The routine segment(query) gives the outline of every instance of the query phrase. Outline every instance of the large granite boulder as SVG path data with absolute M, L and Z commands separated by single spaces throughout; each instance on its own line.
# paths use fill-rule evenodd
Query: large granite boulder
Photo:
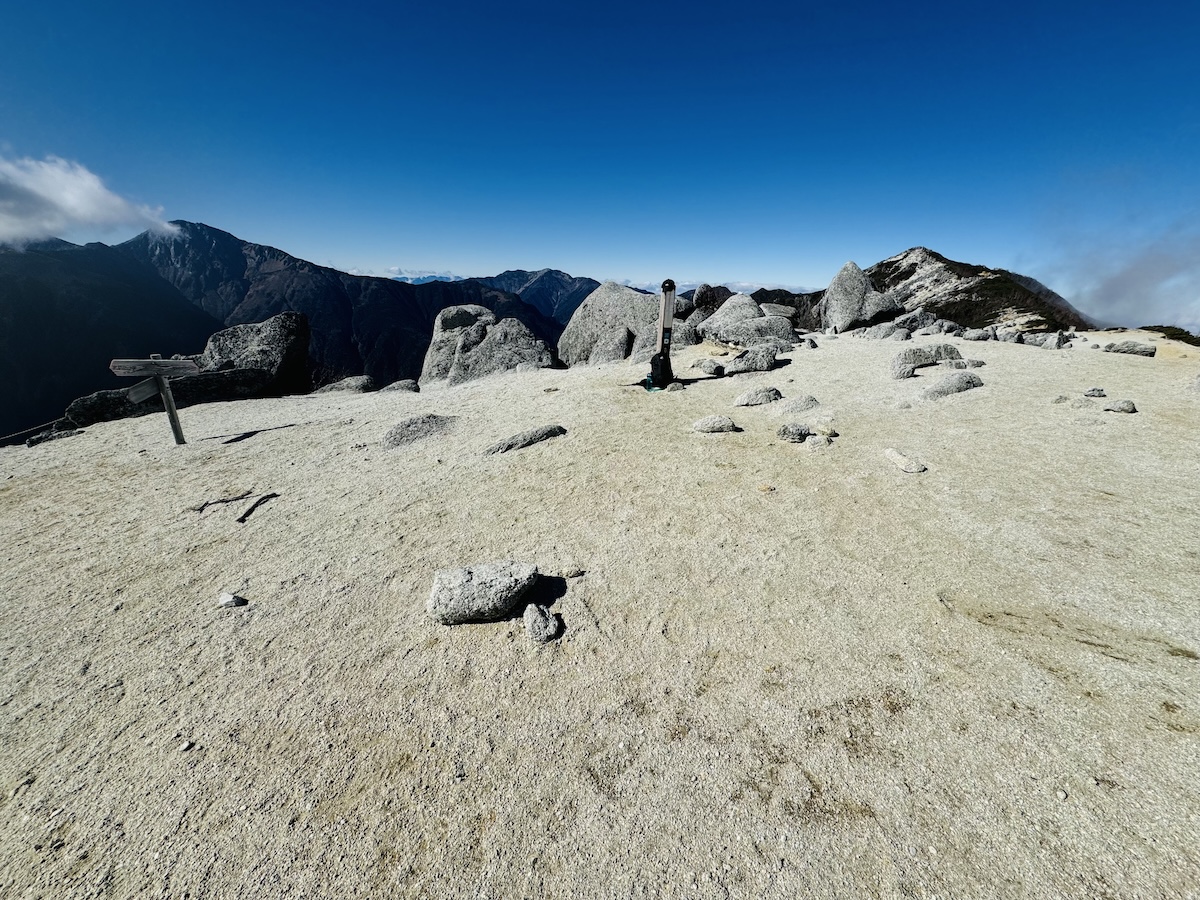
M 308 361 L 310 329 L 307 317 L 303 313 L 283 312 L 259 323 L 236 325 L 218 332 L 209 338 L 203 352 L 194 358 L 203 373 L 242 369 L 262 370 L 269 375 L 261 393 L 269 395 L 307 393 L 311 388 Z
M 795 340 L 796 335 L 790 318 L 779 315 L 764 315 L 762 308 L 753 298 L 745 294 L 735 294 L 727 299 L 717 311 L 696 326 L 696 332 L 703 338 L 734 346 L 747 347 L 769 342 L 773 339 L 789 343 Z
M 638 341 L 643 348 L 654 339 L 650 336 L 656 331 L 660 305 L 659 295 L 640 293 L 632 288 L 612 282 L 605 282 L 588 296 L 575 311 L 559 340 L 558 351 L 561 360 L 569 366 L 619 361 L 628 358 Z
M 553 358 L 543 341 L 539 340 L 527 326 L 512 318 L 497 319 L 492 311 L 476 304 L 444 308 L 435 319 L 433 336 L 425 358 L 420 380 L 422 386 L 439 380 L 454 385 L 500 372 L 553 366 Z
M 232 369 L 225 371 L 209 372 L 169 379 L 171 391 L 176 407 L 180 409 L 201 403 L 226 401 L 264 396 L 270 381 L 269 374 L 263 369 Z M 101 422 L 165 411 L 160 395 L 156 393 L 148 399 L 136 404 L 129 400 L 126 389 L 100 391 L 74 400 L 67 408 L 64 415 L 75 427 L 84 427 Z
M 859 324 L 870 324 L 889 314 L 899 314 L 905 312 L 902 304 L 891 296 L 882 294 L 875 290 L 867 276 L 853 261 L 846 263 L 828 287 L 818 307 L 822 331 L 833 327 L 838 333 L 846 331 Z
M 726 300 L 727 300 L 735 293 L 725 286 L 713 286 L 706 284 L 701 284 L 694 292 L 691 303 L 692 309 L 688 317 L 688 322 L 694 326 L 699 324 L 716 312 Z

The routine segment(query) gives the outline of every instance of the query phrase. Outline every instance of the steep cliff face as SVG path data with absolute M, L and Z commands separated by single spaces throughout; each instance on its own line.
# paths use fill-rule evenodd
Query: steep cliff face
M 544 315 L 566 325 L 574 312 L 587 296 L 600 286 L 600 282 L 587 277 L 575 277 L 559 270 L 543 269 L 538 271 L 510 270 L 496 276 L 471 279 L 494 288 L 519 295 L 522 301 L 532 306 Z
M 112 375 L 107 368 L 112 358 L 144 358 L 151 354 L 197 353 L 223 324 L 194 305 L 151 270 L 103 243 L 78 246 L 59 241 L 38 243 L 20 251 L 0 249 L 0 383 L 3 387 L 3 400 L 0 404 L 0 436 L 55 419 L 75 397 L 95 391 L 131 385 L 132 381 Z
M 321 385 L 350 375 L 367 374 L 381 384 L 419 376 L 438 312 L 449 306 L 476 304 L 521 321 L 540 338 L 553 347 L 563 326 L 520 300 L 516 295 L 473 280 L 408 284 L 385 278 L 355 276 L 299 259 L 275 248 L 247 242 L 211 226 L 179 221 L 175 235 L 143 234 L 118 247 L 121 251 L 151 267 L 195 305 L 219 317 L 224 325 L 258 322 L 284 311 L 304 312 L 312 329 L 310 354 L 315 382 Z
M 1005 271 L 954 261 L 926 248 L 916 247 L 869 267 L 865 272 L 876 290 L 895 299 L 909 311 L 921 307 L 967 327 L 979 328 L 992 324 L 1012 324 L 1033 330 L 1081 328 L 1093 327 L 1093 323 L 1064 299 L 1033 279 Z

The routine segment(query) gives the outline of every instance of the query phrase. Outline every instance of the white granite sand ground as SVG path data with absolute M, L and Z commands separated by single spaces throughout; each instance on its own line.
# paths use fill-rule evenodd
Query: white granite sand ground
M 213 404 L 180 412 L 190 444 L 175 448 L 162 415 L 98 425 L 77 437 L 0 454 L 0 897 L 76 897 L 1190 897 L 1200 893 L 1200 397 L 1200 349 L 1161 340 L 1156 359 L 956 341 L 964 355 L 984 360 L 982 389 L 899 410 L 944 372 L 893 382 L 887 364 L 903 344 L 839 338 L 771 373 L 695 383 L 682 392 L 649 394 L 634 386 L 647 367 L 633 364 L 496 377 L 450 390 Z M 444 628 L 423 612 L 435 569 L 503 558 L 534 562 L 549 576 L 582 569 L 554 606 L 568 629 L 560 642 L 536 648 L 516 621 Z M 795 421 L 831 422 L 841 436 L 823 452 L 778 441 L 771 408 L 733 409 L 734 396 L 760 383 L 822 401 Z M 453 433 L 385 452 L 378 441 L 398 421 L 425 411 L 460 417 Z M 569 434 L 518 452 L 484 457 L 484 448 L 521 429 L 557 422 Z M 1135 416 L 1051 401 L 1096 386 L 1138 405 Z M 696 435 L 690 423 L 712 413 L 731 415 L 743 432 Z M 883 455 L 890 446 L 921 459 L 929 471 L 906 476 Z M 707 345 L 678 352 L 676 373 L 712 351 Z M 222 590 L 247 597 L 245 608 L 216 610 Z M 254 498 L 279 494 L 238 524 Z

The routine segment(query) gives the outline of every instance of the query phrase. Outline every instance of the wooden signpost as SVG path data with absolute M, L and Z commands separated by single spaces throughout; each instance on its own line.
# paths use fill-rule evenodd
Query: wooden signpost
M 127 389 L 126 393 L 131 402 L 140 403 L 157 393 L 161 395 L 177 445 L 186 444 L 168 380 L 169 376 L 195 375 L 200 371 L 198 365 L 193 360 L 163 360 L 159 354 L 151 354 L 151 359 L 113 359 L 110 364 L 110 371 L 119 376 L 151 376 Z

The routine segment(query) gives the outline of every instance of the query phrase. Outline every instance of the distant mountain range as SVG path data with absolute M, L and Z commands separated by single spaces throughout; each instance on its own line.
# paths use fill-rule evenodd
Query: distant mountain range
M 601 282 L 552 269 L 507 271 L 495 276 L 464 279 L 445 273 L 402 272 L 394 278 L 353 275 L 309 262 L 203 224 L 176 220 L 174 234 L 144 233 L 120 245 L 90 244 L 84 247 L 53 239 L 30 244 L 21 251 L 0 248 L 0 379 L 6 395 L 0 410 L 0 436 L 56 418 L 74 397 L 127 383 L 106 371 L 110 358 L 200 352 L 211 333 L 231 325 L 261 321 L 282 311 L 306 313 L 311 325 L 310 364 L 317 385 L 364 372 L 381 384 L 419 376 L 438 312 L 450 306 L 476 304 L 521 321 L 552 349 L 575 310 Z M 877 291 L 893 294 L 909 310 L 920 305 L 971 328 L 1003 320 L 1036 330 L 1095 325 L 1060 296 L 1028 276 L 953 261 L 925 248 L 913 248 L 864 270 Z M 797 308 L 796 325 L 813 329 L 820 325 L 817 307 L 824 293 L 759 288 L 754 299 Z

